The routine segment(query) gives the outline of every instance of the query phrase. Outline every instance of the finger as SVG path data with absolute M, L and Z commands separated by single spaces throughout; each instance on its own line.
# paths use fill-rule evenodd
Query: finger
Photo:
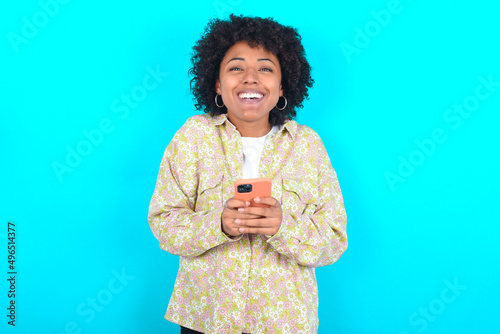
M 264 217 L 266 212 L 262 210 L 251 210 L 249 209 L 253 207 L 247 207 L 243 208 L 238 208 L 234 213 L 235 217 L 240 218 L 249 218 Z
M 226 201 L 224 206 L 229 209 L 236 209 L 242 207 L 248 207 L 250 204 L 250 202 L 236 199 L 234 197 L 232 198 L 231 198 Z
M 242 227 L 240 228 L 239 229 L 239 233 L 249 233 L 256 234 L 269 235 L 273 235 L 277 233 L 278 228 L 271 228 L 251 227 Z
M 237 212 L 230 218 L 237 219 L 245 219 L 252 220 L 257 219 L 264 218 L 266 217 L 258 214 L 247 213 L 243 214 Z
M 250 215 L 254 217 L 266 217 L 270 214 L 272 214 L 269 209 L 270 208 L 265 208 L 258 206 L 248 206 L 250 207 L 242 208 L 238 208 L 238 214 L 243 215 Z M 243 217 L 237 217 L 240 218 L 245 218 Z
M 231 229 L 226 233 L 230 236 L 233 237 L 237 237 L 241 235 L 242 234 L 244 234 L 238 231 L 240 230 L 236 229 Z
M 254 200 L 255 203 L 263 204 L 268 205 L 272 207 L 278 207 L 279 205 L 279 201 L 272 197 L 256 197 Z
M 255 213 L 247 212 L 243 213 L 238 210 L 240 209 L 228 209 L 223 212 L 223 216 L 226 218 L 235 219 L 252 219 L 261 218 L 264 216 Z
M 275 219 L 263 218 L 260 218 L 256 219 L 235 219 L 234 222 L 238 227 L 263 228 L 274 228 L 280 225 L 279 222 Z
M 243 233 L 239 232 L 239 226 L 235 224 L 234 225 L 234 220 L 230 219 L 228 219 L 222 222 L 222 231 L 232 236 L 237 236 L 242 234 Z
M 266 217 L 270 217 L 279 216 L 279 210 L 278 212 L 275 208 L 257 207 L 248 207 L 244 208 L 240 208 L 238 209 L 238 213 L 243 214 L 250 214 L 256 216 Z

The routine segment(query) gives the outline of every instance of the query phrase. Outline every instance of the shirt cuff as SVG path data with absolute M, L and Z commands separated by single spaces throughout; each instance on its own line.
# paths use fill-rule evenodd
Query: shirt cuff
M 234 242 L 238 241 L 242 238 L 243 234 L 242 234 L 238 236 L 232 236 L 230 235 L 225 233 L 222 229 L 222 224 L 221 222 L 220 229 L 221 235 L 223 236 L 224 240 L 224 242 Z
M 288 252 L 290 251 L 289 247 L 293 245 L 292 240 L 297 240 L 297 247 L 300 242 L 296 237 L 296 231 L 295 230 L 296 226 L 296 222 L 289 213 L 285 213 L 283 217 L 281 225 L 276 234 L 272 236 L 266 234 L 267 242 L 273 246 L 278 252 Z

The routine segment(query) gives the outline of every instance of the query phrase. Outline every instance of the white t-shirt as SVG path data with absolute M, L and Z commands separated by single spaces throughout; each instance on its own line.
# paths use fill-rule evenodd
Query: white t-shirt
M 266 140 L 270 135 L 275 134 L 279 130 L 278 126 L 273 126 L 268 134 L 262 137 L 242 137 L 243 147 L 243 178 L 259 178 L 259 167 L 262 153 Z

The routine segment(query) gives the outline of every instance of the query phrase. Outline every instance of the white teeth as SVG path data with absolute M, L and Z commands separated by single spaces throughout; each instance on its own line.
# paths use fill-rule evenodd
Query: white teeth
M 259 93 L 243 93 L 239 94 L 239 97 L 243 99 L 259 99 L 263 97 L 263 95 Z

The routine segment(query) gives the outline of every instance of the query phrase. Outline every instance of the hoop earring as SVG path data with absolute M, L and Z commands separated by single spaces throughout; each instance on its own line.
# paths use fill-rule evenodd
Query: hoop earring
M 282 96 L 284 98 L 285 102 L 284 106 L 282 108 L 278 108 L 277 104 L 276 106 L 275 106 L 277 110 L 280 110 L 281 111 L 285 109 L 287 105 L 287 101 L 286 97 Z
M 220 108 L 224 107 L 224 103 L 221 104 L 223 105 L 219 105 L 217 102 L 217 98 L 219 95 L 220 94 L 216 94 L 215 97 L 215 103 L 218 108 Z M 222 100 L 222 95 L 221 98 Z

